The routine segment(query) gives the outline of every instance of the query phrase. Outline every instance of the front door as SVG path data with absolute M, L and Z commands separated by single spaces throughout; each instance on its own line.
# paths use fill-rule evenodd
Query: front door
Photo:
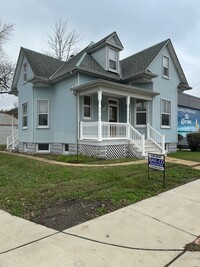
M 108 121 L 111 122 L 118 122 L 118 101 L 116 100 L 111 100 L 110 98 L 109 102 L 109 106 L 108 104 L 109 109 L 108 110 L 109 112 L 108 117 Z
M 109 112 L 108 117 L 109 122 L 113 123 L 117 123 L 118 121 L 118 101 L 116 100 L 109 100 L 108 111 Z M 117 125 L 115 124 L 110 124 L 110 137 L 116 137 L 117 127 Z

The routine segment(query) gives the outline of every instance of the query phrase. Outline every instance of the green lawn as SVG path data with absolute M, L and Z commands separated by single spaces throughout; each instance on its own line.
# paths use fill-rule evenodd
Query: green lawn
M 137 159 L 131 158 L 125 158 L 108 160 L 95 158 L 96 157 L 90 157 L 83 155 L 80 154 L 76 155 L 65 155 L 47 154 L 33 154 L 33 156 L 45 158 L 51 160 L 60 161 L 58 162 L 72 163 L 91 164 L 99 164 L 97 165 L 104 164 L 102 165 L 113 163 L 120 163 L 134 161 Z
M 167 155 L 170 157 L 171 157 L 179 159 L 188 160 L 193 161 L 200 162 L 200 152 L 193 152 L 189 150 L 180 150 L 175 153 L 171 153 Z
M 78 166 L 71 167 L 59 166 L 19 157 L 15 155 L 0 154 L 0 208 L 6 210 L 15 215 L 24 217 L 32 212 L 38 214 L 40 210 L 56 200 L 63 199 L 74 199 L 103 200 L 110 201 L 118 208 L 158 194 L 164 190 L 162 184 L 162 172 L 151 172 L 151 177 L 148 181 L 147 168 L 147 164 L 143 164 L 112 167 L 108 166 L 96 167 L 76 167 Z M 167 184 L 167 190 L 191 181 L 200 177 L 200 171 L 183 166 L 174 164 L 167 164 L 166 174 Z

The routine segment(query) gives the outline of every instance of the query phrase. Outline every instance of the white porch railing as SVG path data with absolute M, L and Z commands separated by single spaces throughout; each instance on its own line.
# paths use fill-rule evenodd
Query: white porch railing
M 147 125 L 147 139 L 151 140 L 151 141 L 161 149 L 163 154 L 165 153 L 165 135 L 160 134 L 158 131 L 148 124 Z
M 15 130 L 13 134 L 7 137 L 7 149 L 12 148 L 10 149 L 14 149 L 18 144 L 18 130 Z
M 105 122 L 101 122 L 102 130 L 102 140 L 111 139 L 126 139 L 127 137 L 127 132 L 126 127 L 127 129 L 127 124 L 125 123 L 119 123 Z
M 99 140 L 97 141 L 105 140 L 109 140 L 122 139 L 131 140 L 137 147 L 144 157 L 145 153 L 145 136 L 139 133 L 133 126 L 128 123 L 123 123 L 101 122 L 80 122 L 80 138 L 81 140 L 86 139 Z M 100 132 L 99 130 L 99 125 L 101 128 Z
M 132 125 L 128 124 L 127 123 L 129 133 L 128 136 L 129 134 L 129 139 L 137 146 L 140 151 L 141 151 L 143 157 L 145 154 L 145 135 L 138 132 Z

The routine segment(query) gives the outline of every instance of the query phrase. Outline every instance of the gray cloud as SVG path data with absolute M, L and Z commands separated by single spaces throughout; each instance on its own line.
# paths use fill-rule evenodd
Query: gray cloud
M 200 1 L 196 0 L 139 0 L 127 0 L 121 1 L 107 0 L 83 0 L 72 1 L 66 0 L 13 0 L 1 2 L 1 16 L 3 20 L 12 22 L 16 25 L 16 30 L 7 47 L 7 51 L 13 60 L 16 60 L 19 52 L 20 46 L 24 46 L 33 50 L 40 51 L 45 50 L 45 44 L 44 40 L 51 31 L 51 27 L 57 19 L 68 19 L 69 26 L 71 29 L 75 28 L 82 36 L 82 47 L 86 46 L 92 41 L 97 41 L 113 31 L 117 32 L 124 46 L 122 57 L 128 56 L 165 39 L 170 38 L 172 41 L 177 54 L 190 85 L 195 88 L 190 92 L 200 98 L 200 92 L 199 88 L 200 80 L 197 75 L 200 70 L 199 59 L 200 61 L 199 41 L 200 18 L 199 14 L 200 6 Z

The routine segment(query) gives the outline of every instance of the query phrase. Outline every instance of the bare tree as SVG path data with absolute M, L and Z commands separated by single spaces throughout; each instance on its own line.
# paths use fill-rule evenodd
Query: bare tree
M 9 39 L 12 34 L 14 27 L 12 23 L 7 23 L 2 21 L 0 17 L 0 94 L 8 92 L 10 88 L 14 72 L 14 65 L 9 59 L 5 51 L 4 50 L 4 46 Z
M 52 34 L 48 35 L 48 39 L 45 42 L 47 43 L 49 50 L 46 51 L 46 55 L 47 54 L 56 58 L 60 60 L 64 60 L 67 61 L 70 57 L 71 54 L 75 54 L 80 50 L 77 45 L 80 41 L 80 34 L 79 34 L 74 30 L 70 31 L 68 28 L 68 23 L 66 19 L 66 21 L 58 20 L 60 21 L 56 22 L 52 28 Z
M 0 94 L 8 92 L 10 89 L 14 73 L 14 68 L 15 68 L 14 64 L 10 61 L 6 55 L 2 53 L 1 55 L 0 53 Z

